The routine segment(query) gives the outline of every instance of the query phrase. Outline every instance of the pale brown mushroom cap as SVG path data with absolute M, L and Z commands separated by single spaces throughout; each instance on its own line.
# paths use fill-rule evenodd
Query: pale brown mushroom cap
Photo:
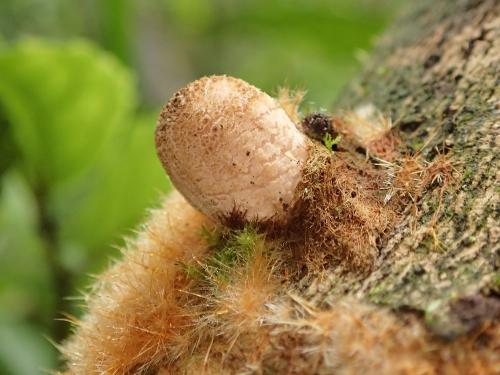
M 192 205 L 212 218 L 219 219 L 226 217 L 236 210 L 242 214 L 246 220 L 281 220 L 294 202 L 297 185 L 301 178 L 304 164 L 308 156 L 309 142 L 274 99 L 255 87 L 239 79 L 226 76 L 212 76 L 202 78 L 191 83 L 177 92 L 165 106 L 160 116 L 156 131 L 156 148 L 162 163 L 173 183 Z

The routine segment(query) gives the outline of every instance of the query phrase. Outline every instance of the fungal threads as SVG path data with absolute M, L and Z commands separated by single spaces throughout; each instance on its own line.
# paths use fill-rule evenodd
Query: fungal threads
M 397 222 L 397 215 L 393 206 L 384 204 L 382 190 L 384 183 L 384 173 L 369 165 L 364 158 L 346 153 L 337 153 L 333 154 L 320 145 L 316 145 L 312 151 L 305 168 L 303 179 L 299 185 L 301 193 L 294 217 L 290 223 L 287 234 L 291 247 L 296 249 L 294 253 L 301 253 L 299 263 L 309 271 L 313 272 L 332 267 L 343 267 L 351 272 L 364 273 L 373 269 L 378 253 L 377 244 L 384 235 Z

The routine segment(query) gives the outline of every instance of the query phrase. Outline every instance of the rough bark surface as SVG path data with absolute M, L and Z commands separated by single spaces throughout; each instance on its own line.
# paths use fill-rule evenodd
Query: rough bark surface
M 346 296 L 352 296 L 364 302 L 387 306 L 401 313 L 413 312 L 423 316 L 428 327 L 439 336 L 451 337 L 468 332 L 486 320 L 499 318 L 500 310 L 499 203 L 500 84 L 500 2 L 493 0 L 453 0 L 437 1 L 418 1 L 384 36 L 362 75 L 346 89 L 335 107 L 345 109 L 371 103 L 394 121 L 403 141 L 409 149 L 420 153 L 429 163 L 440 153 L 447 153 L 460 177 L 441 194 L 437 188 L 428 190 L 415 206 L 408 209 L 403 220 L 386 243 L 380 246 L 380 259 L 376 270 L 367 278 L 341 274 L 334 270 L 318 278 L 305 278 L 302 283 L 304 294 L 314 302 L 327 304 Z

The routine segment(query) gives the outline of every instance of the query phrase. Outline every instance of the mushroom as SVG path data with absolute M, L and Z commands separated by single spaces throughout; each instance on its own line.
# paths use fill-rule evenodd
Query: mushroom
M 194 81 L 178 91 L 165 106 L 159 118 L 156 131 L 156 146 L 159 157 L 174 185 L 194 207 L 213 219 L 222 221 L 237 212 L 243 221 L 264 221 L 277 222 L 286 221 L 287 213 L 297 199 L 296 189 L 302 177 L 302 171 L 307 160 L 311 143 L 292 121 L 277 101 L 257 88 L 242 80 L 227 76 L 210 76 Z

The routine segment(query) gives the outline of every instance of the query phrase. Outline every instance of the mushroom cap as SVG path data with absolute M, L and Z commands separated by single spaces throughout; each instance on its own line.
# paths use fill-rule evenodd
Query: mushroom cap
M 309 142 L 290 119 L 275 99 L 245 81 L 227 76 L 212 76 L 202 78 L 189 84 L 174 94 L 161 113 L 156 130 L 156 145 L 159 158 L 175 186 L 193 206 L 213 219 L 221 220 L 237 213 L 246 221 L 276 221 L 285 219 L 296 198 L 296 188 L 302 176 L 302 170 L 308 156 Z

